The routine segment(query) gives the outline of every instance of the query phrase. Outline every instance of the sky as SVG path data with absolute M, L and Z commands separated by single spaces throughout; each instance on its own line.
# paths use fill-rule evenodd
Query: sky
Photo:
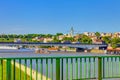
M 73 27 L 75 32 L 75 33 L 90 32 L 120 32 L 120 0 L 0 0 L 0 33 L 9 34 L 29 34 L 36 33 L 49 34 L 47 33 L 54 34 L 60 32 L 65 33 L 69 33 L 71 27 Z

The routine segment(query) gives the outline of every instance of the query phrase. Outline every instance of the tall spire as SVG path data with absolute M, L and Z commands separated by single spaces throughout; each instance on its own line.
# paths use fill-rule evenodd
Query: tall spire
M 70 34 L 73 38 L 74 34 L 74 30 L 72 26 L 70 30 Z

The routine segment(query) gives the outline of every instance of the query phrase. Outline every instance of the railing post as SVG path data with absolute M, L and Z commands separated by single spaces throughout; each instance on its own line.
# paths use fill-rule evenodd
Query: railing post
M 61 79 L 63 80 L 63 58 L 61 61 L 61 69 L 62 67 L 61 72 Z
M 56 61 L 56 80 L 60 80 L 60 58 L 57 58 Z
M 98 57 L 98 80 L 102 80 L 102 58 L 100 57 Z
M 0 60 L 0 80 L 3 80 L 3 60 Z
M 105 78 L 105 59 L 103 57 L 103 65 L 102 63 L 103 69 L 103 78 Z
M 11 60 L 10 59 L 6 59 L 6 80 L 11 80 Z

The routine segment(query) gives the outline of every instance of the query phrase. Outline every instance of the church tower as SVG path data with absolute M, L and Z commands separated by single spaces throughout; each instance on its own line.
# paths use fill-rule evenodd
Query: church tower
M 74 31 L 73 27 L 71 27 L 70 32 L 71 33 L 69 33 L 72 38 L 74 35 Z

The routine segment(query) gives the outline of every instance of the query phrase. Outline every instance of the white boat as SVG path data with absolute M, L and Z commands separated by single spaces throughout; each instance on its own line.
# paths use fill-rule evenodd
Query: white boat
M 0 46 L 0 49 L 20 49 L 18 47 L 12 46 Z

